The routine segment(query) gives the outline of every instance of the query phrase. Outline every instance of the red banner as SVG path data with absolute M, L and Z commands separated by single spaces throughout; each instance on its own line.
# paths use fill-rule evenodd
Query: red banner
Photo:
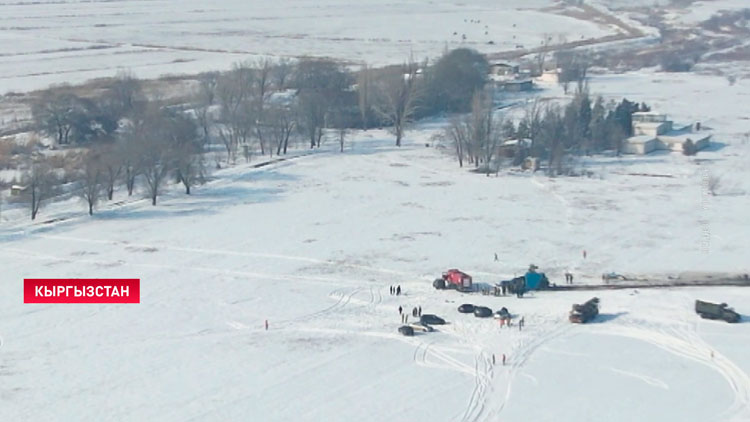
M 140 303 L 140 279 L 24 279 L 24 303 Z

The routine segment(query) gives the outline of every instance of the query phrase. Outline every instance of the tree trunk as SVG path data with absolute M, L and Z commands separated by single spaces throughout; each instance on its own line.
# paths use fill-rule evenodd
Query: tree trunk
M 152 197 L 152 204 L 154 207 L 157 203 L 157 196 L 154 194 Z
M 190 189 L 190 184 L 184 184 L 186 189 L 186 194 L 189 195 L 191 194 Z
M 109 185 L 108 188 L 108 193 L 107 191 L 108 196 L 108 200 L 110 200 L 110 202 L 113 198 L 114 185 Z
M 89 203 L 89 215 L 92 216 L 93 214 L 93 205 L 90 201 Z
M 31 208 L 32 206 L 31 212 L 32 210 L 31 217 L 32 221 L 35 220 L 38 209 L 36 201 L 36 193 L 34 187 L 32 187 L 32 201 Z

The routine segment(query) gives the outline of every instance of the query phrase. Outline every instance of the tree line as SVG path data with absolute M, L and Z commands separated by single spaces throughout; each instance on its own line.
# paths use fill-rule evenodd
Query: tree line
M 544 103 L 538 99 L 529 102 L 525 108 L 523 117 L 517 122 L 503 117 L 502 113 L 494 113 L 488 91 L 478 91 L 474 94 L 470 113 L 453 118 L 440 137 L 451 145 L 459 165 L 469 164 L 487 174 L 498 171 L 503 159 L 501 155 L 504 141 L 515 140 L 515 144 L 505 150 L 512 152 L 511 163 L 517 165 L 529 156 L 546 161 L 548 174 L 553 175 L 565 174 L 566 170 L 564 163 L 567 156 L 587 155 L 613 149 L 618 155 L 622 153 L 623 141 L 632 135 L 632 113 L 639 111 L 651 111 L 645 103 L 639 104 L 623 98 L 619 103 L 613 101 L 607 102 L 600 96 L 592 99 L 584 83 L 576 92 L 573 99 L 564 106 L 552 102 Z
M 485 88 L 488 64 L 482 54 L 463 48 L 447 52 L 433 63 L 408 60 L 399 65 L 375 69 L 365 65 L 353 70 L 336 61 L 327 59 L 277 60 L 264 59 L 236 64 L 227 72 L 210 72 L 199 75 L 189 102 L 174 104 L 145 89 L 141 81 L 128 72 L 121 72 L 101 89 L 84 91 L 61 87 L 44 91 L 31 106 L 36 130 L 53 140 L 55 147 L 65 149 L 66 171 L 64 177 L 46 153 L 35 153 L 26 166 L 21 182 L 27 187 L 23 197 L 30 205 L 32 220 L 36 218 L 43 201 L 60 192 L 62 181 L 70 182 L 92 215 L 99 201 L 112 199 L 117 188 L 122 185 L 131 197 L 139 184 L 154 206 L 168 179 L 183 184 L 186 194 L 206 179 L 209 159 L 219 166 L 236 162 L 241 157 L 248 161 L 255 155 L 282 155 L 298 144 L 318 149 L 328 134 L 335 133 L 343 152 L 348 129 L 390 128 L 397 146 L 401 146 L 407 126 L 415 119 L 437 114 L 470 111 L 474 92 Z

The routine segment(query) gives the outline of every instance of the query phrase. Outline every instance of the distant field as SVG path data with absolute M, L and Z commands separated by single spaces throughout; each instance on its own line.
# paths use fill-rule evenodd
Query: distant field
M 616 33 L 617 28 L 556 14 L 549 7 L 556 3 L 550 0 L 477 0 L 459 3 L 410 0 L 396 2 L 328 0 L 324 1 L 294 0 L 271 2 L 257 0 L 177 1 L 173 0 L 71 1 L 34 1 L 0 0 L 0 92 L 25 91 L 63 82 L 77 83 L 93 78 L 112 75 L 120 68 L 128 68 L 141 77 L 155 77 L 165 74 L 194 73 L 211 69 L 223 69 L 238 61 L 260 55 L 285 56 L 325 56 L 357 62 L 381 64 L 404 61 L 412 52 L 417 59 L 437 56 L 446 48 L 467 46 L 486 53 L 538 46 L 546 33 L 556 41 L 563 35 L 567 41 L 602 37 Z

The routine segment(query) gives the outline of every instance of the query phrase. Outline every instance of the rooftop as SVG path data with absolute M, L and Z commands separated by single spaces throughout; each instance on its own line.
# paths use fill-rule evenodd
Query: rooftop
M 632 136 L 626 140 L 628 143 L 637 144 L 649 142 L 656 139 L 652 136 L 644 135 L 640 135 L 636 136 Z

